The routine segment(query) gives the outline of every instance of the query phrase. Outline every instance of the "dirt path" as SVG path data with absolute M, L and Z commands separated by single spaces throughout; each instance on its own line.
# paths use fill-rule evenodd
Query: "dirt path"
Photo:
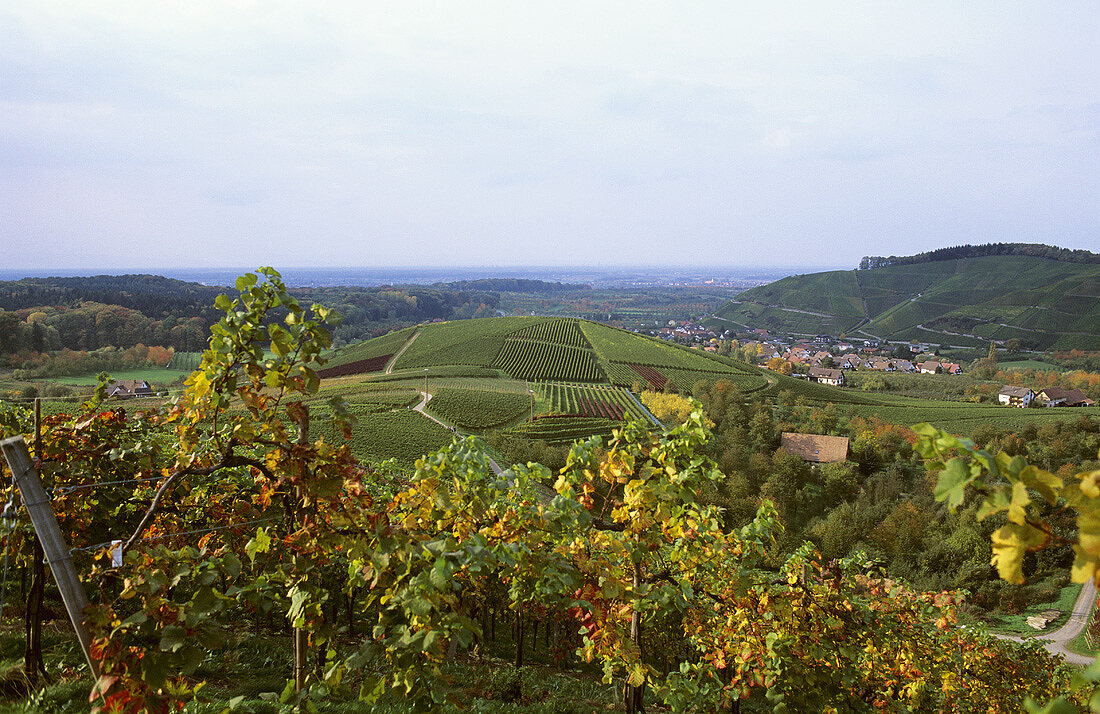
M 385 374 L 391 374 L 394 366 L 398 360 L 418 337 L 420 333 L 419 329 L 413 333 L 400 349 L 388 362 L 385 369 Z
M 426 406 L 432 397 L 431 393 L 421 390 L 422 400 L 413 409 L 434 422 L 453 432 L 457 435 L 465 436 L 454 427 L 445 423 L 425 410 Z M 498 475 L 502 473 L 503 469 L 496 463 L 494 459 L 490 458 L 489 461 L 494 473 Z

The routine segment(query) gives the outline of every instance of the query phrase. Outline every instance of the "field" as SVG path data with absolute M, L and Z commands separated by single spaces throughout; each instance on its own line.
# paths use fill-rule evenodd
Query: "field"
M 1063 368 L 1049 363 L 1031 359 L 1023 359 L 1025 360 L 1003 361 L 998 362 L 1000 369 L 1007 370 L 1038 370 L 1063 371 Z
M 638 419 L 646 419 L 645 414 L 629 396 L 625 389 L 606 385 L 593 386 L 548 382 L 543 382 L 538 385 L 539 394 L 549 403 L 551 412 L 559 414 L 580 414 L 588 416 L 601 416 L 618 420 L 628 413 Z
M 110 373 L 112 378 L 130 380 L 142 379 L 147 380 L 157 388 L 163 389 L 169 384 L 181 378 L 185 373 L 176 369 L 156 367 L 148 367 L 126 370 L 117 370 Z M 48 381 L 63 384 L 80 386 L 97 384 L 98 374 L 64 377 L 52 377 Z
M 529 326 L 536 318 L 488 318 L 447 322 L 423 326 L 419 335 L 394 366 L 399 369 L 431 367 L 438 365 L 469 365 L 487 367 L 492 365 L 503 347 L 506 336 L 510 333 Z
M 351 406 L 351 411 L 358 419 L 352 430 L 350 444 L 353 455 L 363 460 L 377 462 L 393 458 L 402 466 L 411 466 L 421 455 L 438 450 L 450 442 L 453 436 L 450 431 L 417 412 L 410 410 L 389 411 L 378 413 L 371 410 L 369 404 Z M 330 432 L 327 437 L 333 438 Z
M 645 336 L 613 329 L 599 324 L 585 322 L 580 326 L 591 343 L 610 382 L 618 386 L 631 387 L 637 382 L 649 382 L 654 388 L 663 388 L 666 381 L 670 379 L 679 391 L 690 391 L 693 385 L 700 380 L 728 379 L 744 391 L 763 389 L 768 381 L 757 368 L 731 360 L 720 358 L 704 351 L 691 349 Z
M 478 431 L 487 428 L 496 427 L 527 415 L 532 407 L 532 397 L 526 394 L 490 392 L 472 389 L 446 387 L 434 390 L 427 409 L 443 420 L 461 429 Z
M 391 355 L 397 352 L 414 332 L 416 328 L 407 328 L 386 334 L 380 337 L 365 341 L 334 351 L 327 356 L 328 360 L 324 368 L 330 368 L 356 362 L 361 360 L 377 358 Z
M 980 427 L 993 424 L 999 428 L 1017 431 L 1030 424 L 1038 427 L 1051 422 L 1084 417 L 1100 418 L 1100 407 L 1074 408 L 1024 409 L 992 404 L 974 404 L 914 399 L 901 396 L 883 396 L 880 404 L 852 406 L 853 413 L 864 416 L 875 415 L 894 423 L 907 426 L 923 422 L 928 422 L 951 433 L 967 437 Z
M 510 338 L 505 341 L 503 348 L 492 366 L 505 372 L 517 379 L 548 379 L 587 382 L 604 381 L 605 377 L 597 364 L 594 353 L 588 349 L 544 342 L 537 342 L 524 339 Z
M 508 433 L 515 434 L 533 440 L 542 440 L 551 445 L 561 445 L 592 436 L 609 437 L 613 428 L 621 425 L 617 422 L 606 418 L 568 415 L 547 415 L 508 429 Z

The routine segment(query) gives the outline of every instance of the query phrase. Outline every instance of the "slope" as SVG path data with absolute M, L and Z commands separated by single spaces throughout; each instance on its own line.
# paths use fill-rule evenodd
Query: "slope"
M 885 339 L 964 344 L 1019 338 L 1023 344 L 1040 349 L 1100 349 L 1100 265 L 1065 262 L 1026 256 L 986 256 L 849 271 L 835 271 L 790 277 L 747 291 L 717 313 L 719 317 L 756 326 L 799 333 L 838 334 L 858 330 Z

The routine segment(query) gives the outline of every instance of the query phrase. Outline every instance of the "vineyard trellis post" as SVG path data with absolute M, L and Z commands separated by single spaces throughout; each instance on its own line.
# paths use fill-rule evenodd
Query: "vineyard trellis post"
M 0 442 L 4 456 L 12 472 L 31 521 L 55 580 L 93 678 L 98 679 L 99 675 L 98 667 L 91 655 L 91 635 L 83 623 L 83 610 L 88 604 L 87 597 L 76 571 L 67 542 L 61 533 L 56 517 L 37 470 L 34 466 L 22 436 L 16 436 Z
M 304 690 L 306 683 L 308 646 L 308 634 L 305 628 L 295 627 L 293 631 L 294 663 L 293 667 L 296 693 Z M 309 420 L 308 412 L 298 418 L 298 444 L 309 444 Z M 299 508 L 303 507 L 304 501 L 303 486 L 297 486 L 296 493 Z

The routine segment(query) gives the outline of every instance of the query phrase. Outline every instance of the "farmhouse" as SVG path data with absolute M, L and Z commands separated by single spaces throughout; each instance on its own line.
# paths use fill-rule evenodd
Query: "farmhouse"
M 809 377 L 816 382 L 836 386 L 842 386 L 845 381 L 843 371 L 839 369 L 831 369 L 812 367 L 808 371 Z
M 941 363 L 934 361 L 927 361 L 917 365 L 917 366 L 921 374 L 935 374 L 941 372 Z
M 1037 401 L 1048 407 L 1067 406 L 1091 406 L 1093 401 L 1087 398 L 1080 389 L 1067 390 L 1057 387 L 1048 387 L 1041 390 L 1035 397 Z
M 998 399 L 1001 404 L 1023 408 L 1029 406 L 1035 395 L 1030 388 L 1008 385 L 1002 388 L 998 394 Z
M 152 396 L 154 393 L 149 383 L 145 380 L 114 380 L 108 385 L 107 394 L 107 398 L 125 399 L 129 399 L 140 396 Z
M 841 462 L 847 460 L 849 441 L 848 437 L 838 437 L 821 435 L 785 432 L 781 433 L 781 448 L 799 457 L 808 462 L 819 463 L 826 463 Z

